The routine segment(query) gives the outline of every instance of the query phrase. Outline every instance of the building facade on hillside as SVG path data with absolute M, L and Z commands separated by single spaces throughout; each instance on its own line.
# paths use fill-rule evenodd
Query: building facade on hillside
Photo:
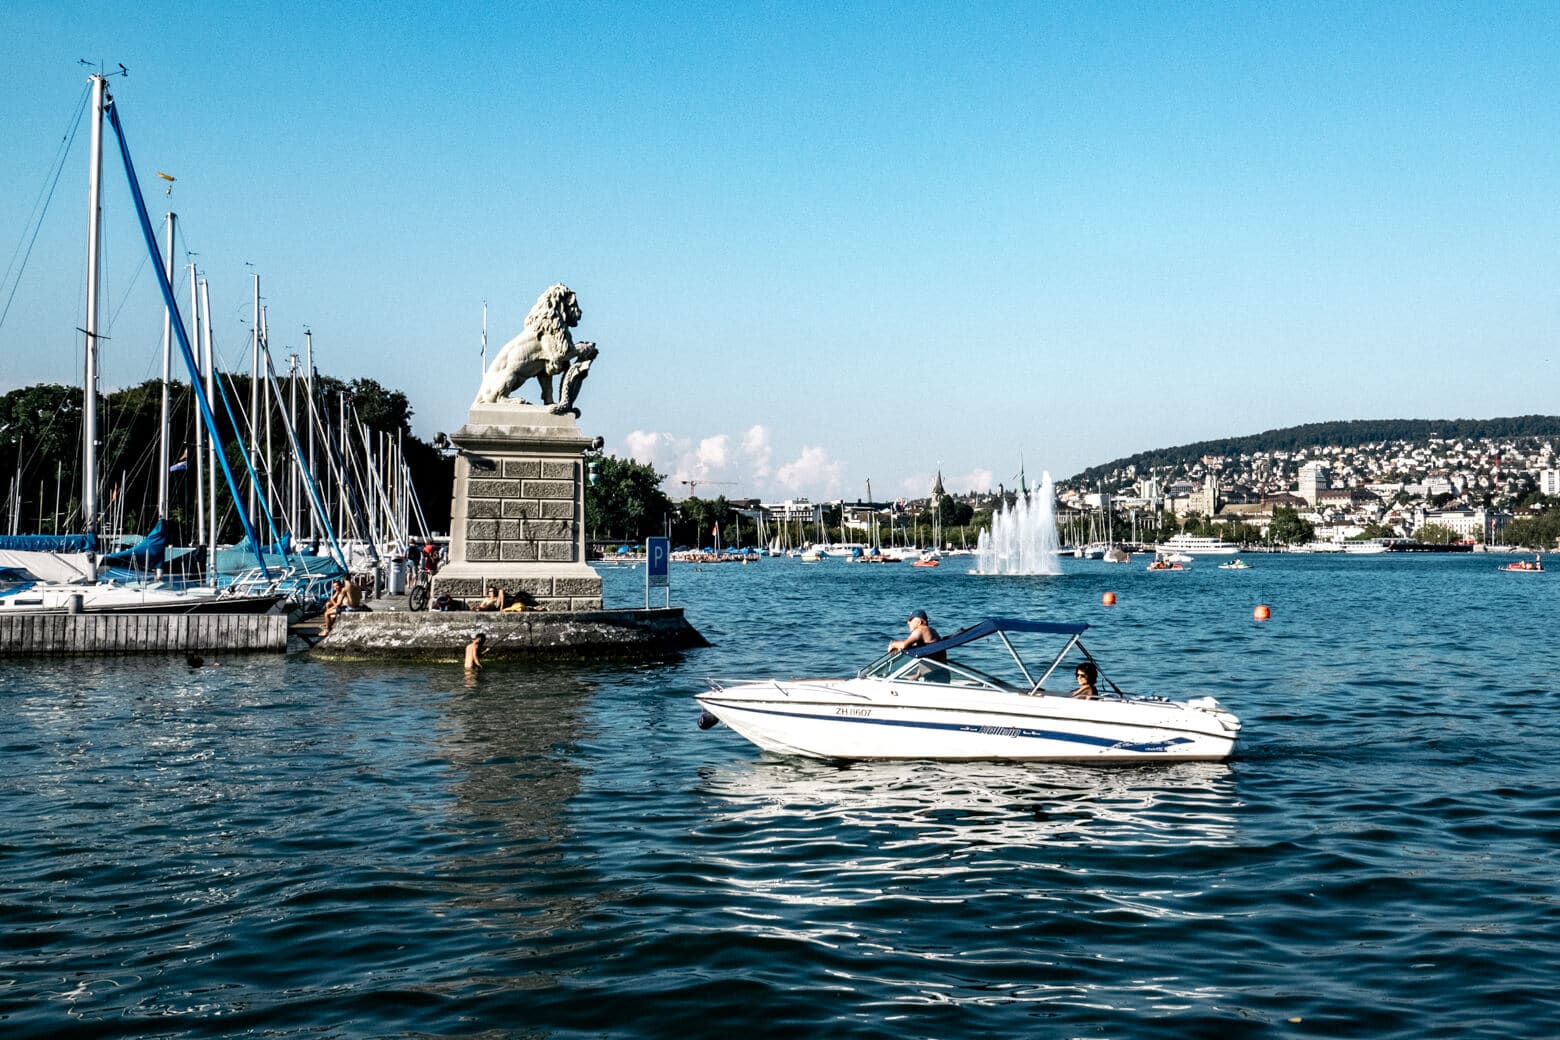
M 1508 513 L 1479 507 L 1470 509 L 1416 509 L 1413 515 L 1413 526 L 1415 531 L 1426 525 L 1435 525 L 1449 529 L 1465 540 L 1481 541 L 1490 544 L 1499 544 L 1512 515 Z
M 1329 487 L 1329 468 L 1327 464 L 1319 461 L 1312 461 L 1305 464 L 1300 468 L 1298 478 L 1298 493 L 1308 504 L 1313 506 L 1317 504 L 1319 493 Z
M 1560 496 L 1560 469 L 1543 469 L 1537 473 L 1537 480 L 1538 492 L 1548 496 Z

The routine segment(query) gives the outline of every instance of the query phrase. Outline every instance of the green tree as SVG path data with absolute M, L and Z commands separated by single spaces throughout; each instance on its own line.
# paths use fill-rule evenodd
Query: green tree
M 1414 531 L 1414 537 L 1422 543 L 1442 545 L 1450 544 L 1459 540 L 1458 533 L 1443 525 L 1428 523 L 1420 526 Z
M 1246 545 L 1262 541 L 1261 532 L 1254 526 L 1238 521 L 1230 521 L 1218 526 L 1215 532 L 1223 541 L 1239 545 Z
M 1396 531 L 1388 525 L 1373 523 L 1366 526 L 1360 534 L 1354 536 L 1349 540 L 1362 541 L 1380 538 L 1389 538 L 1396 537 Z
M 1508 544 L 1538 550 L 1552 550 L 1560 545 L 1560 509 L 1550 509 L 1534 517 L 1515 520 L 1505 528 L 1503 539 Z
M 1310 542 L 1314 537 L 1314 526 L 1291 507 L 1277 506 L 1274 510 L 1273 518 L 1267 531 L 1274 541 L 1286 544 L 1292 544 Z
M 648 536 L 662 532 L 667 518 L 673 511 L 672 502 L 660 488 L 664 477 L 649 466 L 610 455 L 599 455 L 587 459 L 596 465 L 597 475 L 595 485 L 588 484 L 585 493 L 586 530 L 594 537 L 613 538 L 636 542 Z

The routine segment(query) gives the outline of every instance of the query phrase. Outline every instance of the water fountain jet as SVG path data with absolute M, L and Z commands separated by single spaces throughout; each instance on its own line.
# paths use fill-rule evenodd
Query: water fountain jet
M 977 544 L 975 573 L 1009 575 L 1055 575 L 1061 573 L 1058 538 L 1055 521 L 1055 493 L 1050 474 L 1045 472 L 1038 486 L 1026 492 L 1022 488 L 1011 505 L 1005 505 L 993 515 L 991 529 L 980 533 Z

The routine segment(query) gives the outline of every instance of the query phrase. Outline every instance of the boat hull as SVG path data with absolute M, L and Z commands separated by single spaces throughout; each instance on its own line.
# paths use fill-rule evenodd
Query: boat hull
M 759 747 L 775 753 L 825 759 L 854 760 L 902 759 L 1127 762 L 1179 760 L 1219 761 L 1234 753 L 1240 722 L 1210 698 L 1187 703 L 1147 699 L 1075 700 L 1067 696 L 975 691 L 931 684 L 854 679 L 804 682 L 760 682 L 720 686 L 696 697 L 704 710 Z

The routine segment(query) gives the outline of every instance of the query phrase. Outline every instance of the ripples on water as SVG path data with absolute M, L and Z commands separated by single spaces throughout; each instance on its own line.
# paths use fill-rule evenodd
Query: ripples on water
M 131 659 L 0 663 L 6 725 L 0 779 L 0 1036 L 712 1036 L 1204 1036 L 1537 1037 L 1555 1035 L 1557 849 L 1552 578 L 1497 575 L 1487 560 L 1256 559 L 1253 571 L 1148 575 L 1137 568 L 1075 563 L 1059 578 L 986 578 L 905 568 L 783 564 L 675 570 L 676 598 L 717 645 L 671 664 L 622 670 L 494 667 L 469 686 L 454 668 L 332 666 L 302 659 L 230 658 L 216 668 Z M 1235 762 L 1113 769 L 1050 765 L 896 763 L 848 766 L 765 757 L 726 729 L 697 732 L 690 697 L 706 674 L 831 674 L 868 660 L 919 605 L 947 632 L 990 613 L 1084 619 L 1112 677 L 1142 692 L 1217 695 L 1244 717 L 1245 739 Z M 608 572 L 610 600 L 627 605 L 642 597 L 640 571 Z M 1272 622 L 1250 620 L 1257 602 L 1273 605 Z

